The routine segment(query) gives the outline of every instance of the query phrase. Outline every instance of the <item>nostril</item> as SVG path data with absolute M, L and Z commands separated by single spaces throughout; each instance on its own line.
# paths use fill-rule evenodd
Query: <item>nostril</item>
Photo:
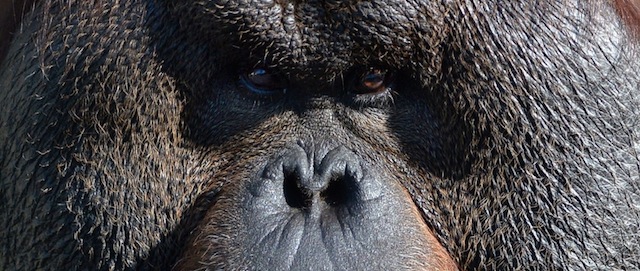
M 283 155 L 267 167 L 267 178 L 282 181 L 281 196 L 285 200 L 280 204 L 286 204 L 291 208 L 306 211 L 322 210 L 323 208 L 350 205 L 359 200 L 361 191 L 360 185 L 363 172 L 357 156 L 345 147 L 338 147 L 327 152 L 320 161 L 311 159 L 303 149 L 293 149 Z
M 333 176 L 330 181 L 326 189 L 321 192 L 320 195 L 325 201 L 328 205 L 333 207 L 347 204 L 350 201 L 356 198 L 357 189 L 356 184 L 354 177 L 347 175 L 341 175 L 337 176 Z
M 305 191 L 304 189 L 300 187 L 301 180 L 300 175 L 293 172 L 286 172 L 284 176 L 283 191 L 285 200 L 290 207 L 300 209 L 305 209 L 311 207 L 311 198 L 312 196 L 309 191 Z
M 334 207 L 344 205 L 357 198 L 357 187 L 355 177 L 343 174 L 337 174 L 332 176 L 328 183 L 328 185 L 321 190 L 319 194 L 320 198 L 324 200 L 327 205 Z M 301 209 L 307 209 L 311 207 L 313 200 L 313 192 L 302 186 L 300 175 L 293 172 L 288 172 L 284 174 L 283 192 L 286 203 L 292 208 Z

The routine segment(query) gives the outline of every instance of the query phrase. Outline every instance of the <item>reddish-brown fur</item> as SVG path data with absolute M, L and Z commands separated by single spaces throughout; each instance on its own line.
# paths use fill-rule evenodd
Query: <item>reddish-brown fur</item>
M 640 36 L 640 1 L 636 0 L 614 0 L 613 3 L 616 10 L 623 20 L 623 21 L 629 28 L 633 32 L 635 37 Z
M 424 245 L 429 247 L 432 254 L 425 256 L 429 256 L 425 260 L 425 261 L 431 269 L 429 270 L 435 270 L 450 271 L 459 270 L 458 266 L 452 258 L 445 247 L 438 241 L 431 229 L 429 229 L 427 225 L 423 224 L 422 230 L 429 243 Z M 413 210 L 417 219 L 421 219 L 422 215 L 418 209 L 414 207 Z M 407 193 L 407 197 L 411 197 Z

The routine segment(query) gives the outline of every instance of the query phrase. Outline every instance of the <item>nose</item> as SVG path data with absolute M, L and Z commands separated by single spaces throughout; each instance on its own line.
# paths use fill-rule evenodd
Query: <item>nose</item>
M 260 270 L 394 270 L 401 266 L 418 270 L 445 269 L 436 267 L 442 261 L 452 262 L 430 231 L 406 190 L 386 171 L 383 157 L 372 160 L 367 156 L 362 156 L 346 147 L 339 146 L 327 139 L 317 140 L 311 143 L 291 143 L 278 153 L 259 164 L 258 170 L 238 184 L 247 189 L 237 190 L 239 197 L 233 197 L 234 191 L 228 189 L 228 196 L 218 198 L 215 207 L 226 210 L 218 213 L 225 221 L 211 226 L 237 231 L 240 241 L 232 241 L 251 253 L 251 264 Z M 238 246 L 228 245 L 225 236 L 211 234 L 216 242 L 220 242 L 225 249 L 238 249 Z M 239 203 L 241 207 L 229 210 L 229 206 Z
M 272 172 L 271 176 L 282 176 L 282 195 L 289 207 L 303 210 L 320 209 L 347 205 L 355 202 L 359 197 L 359 188 L 358 184 L 362 177 L 362 168 L 355 153 L 345 147 L 341 146 L 328 151 L 320 160 L 301 148 L 296 148 L 286 152 L 281 159 L 282 166 L 271 167 L 270 169 L 282 172 Z

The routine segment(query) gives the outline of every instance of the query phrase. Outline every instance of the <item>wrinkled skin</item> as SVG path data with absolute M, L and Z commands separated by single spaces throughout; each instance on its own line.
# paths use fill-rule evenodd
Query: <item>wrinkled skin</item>
M 67 1 L 41 0 L 15 29 L 0 71 L 0 270 L 230 269 L 281 270 L 512 270 L 516 269 L 619 270 L 640 267 L 640 58 L 635 34 L 638 18 L 631 2 L 560 0 L 525 1 L 469 0 L 431 1 L 231 1 L 195 0 Z M 388 71 L 387 89 L 377 94 L 359 92 L 360 76 L 371 68 Z M 267 84 L 277 77 L 277 87 L 257 88 L 245 79 L 253 71 L 268 71 Z

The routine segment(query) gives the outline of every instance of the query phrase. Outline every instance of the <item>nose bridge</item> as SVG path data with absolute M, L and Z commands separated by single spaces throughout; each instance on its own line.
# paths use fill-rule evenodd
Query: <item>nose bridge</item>
M 309 97 L 319 97 L 325 95 L 333 97 L 337 96 L 337 94 L 341 94 L 343 88 L 341 83 L 335 81 L 333 74 L 329 79 L 326 74 L 331 72 L 326 70 L 320 70 L 313 72 L 316 74 L 308 74 L 302 72 L 288 73 L 289 87 L 289 91 L 293 94 L 303 95 Z
M 309 101 L 305 107 L 303 111 L 299 112 L 300 119 L 299 126 L 304 132 L 304 136 L 300 137 L 301 146 L 309 153 L 313 155 L 317 159 L 321 159 L 325 156 L 327 152 L 341 145 L 345 146 L 352 145 L 359 139 L 354 136 L 352 132 L 347 129 L 345 120 L 342 116 L 342 108 L 340 108 L 330 101 L 317 101 Z

